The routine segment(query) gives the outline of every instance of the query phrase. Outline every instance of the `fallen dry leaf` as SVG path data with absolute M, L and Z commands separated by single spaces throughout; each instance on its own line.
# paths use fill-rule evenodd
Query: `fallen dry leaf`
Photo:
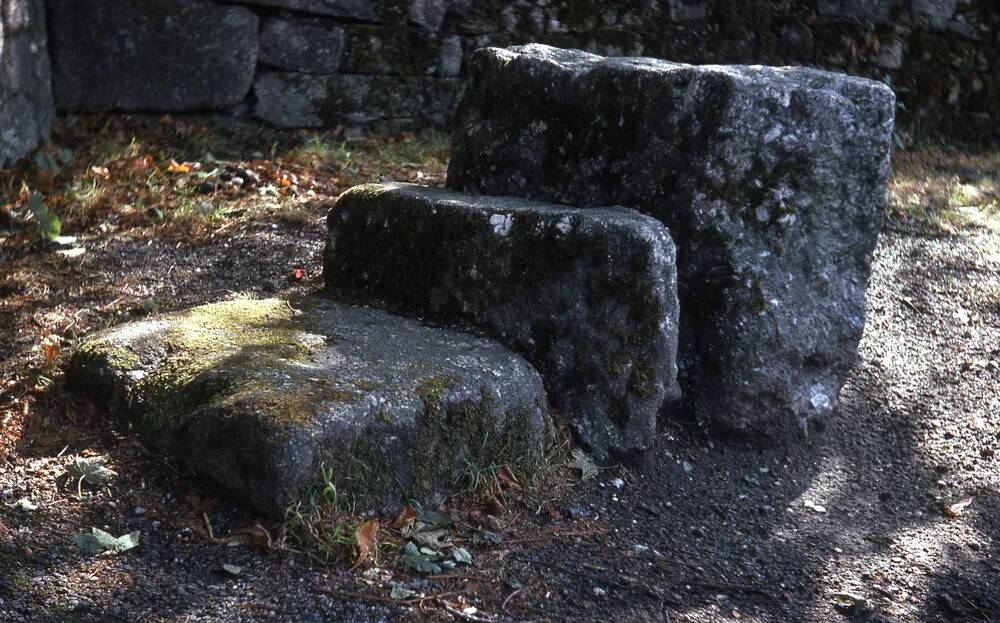
M 127 159 L 124 164 L 124 169 L 139 171 L 153 169 L 155 166 L 155 158 L 151 155 L 146 155 L 144 156 Z
M 190 173 L 193 169 L 193 165 L 190 163 L 179 163 L 174 160 L 171 160 L 167 168 L 167 173 L 182 174 Z
M 392 524 L 392 528 L 396 530 L 400 530 L 412 524 L 416 518 L 416 512 L 410 505 L 403 505 L 397 517 Z
M 945 515 L 951 518 L 956 518 L 962 516 L 966 508 L 972 503 L 973 499 L 972 497 L 968 497 L 952 504 L 945 504 L 943 508 Z
M 46 368 L 51 367 L 60 353 L 60 346 L 58 336 L 50 335 L 43 340 L 42 347 L 44 358 L 44 364 Z
M 232 546 L 246 545 L 268 551 L 272 549 L 272 539 L 268 531 L 258 524 L 257 526 L 233 530 L 230 535 L 218 541 Z
M 495 471 L 497 478 L 506 488 L 514 490 L 521 490 L 521 485 L 516 477 L 508 467 L 504 466 Z
M 354 563 L 349 570 L 353 571 L 359 567 L 368 558 L 371 553 L 375 549 L 379 526 L 377 519 L 371 519 L 364 522 L 357 527 L 355 533 L 357 552 L 357 557 Z

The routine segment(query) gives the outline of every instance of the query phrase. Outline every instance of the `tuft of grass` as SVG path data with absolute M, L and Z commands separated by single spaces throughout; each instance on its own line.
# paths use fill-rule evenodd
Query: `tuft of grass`
M 320 468 L 319 481 L 303 498 L 291 503 L 286 510 L 282 529 L 278 541 L 278 548 L 295 553 L 306 555 L 320 564 L 342 563 L 349 560 L 357 544 L 355 536 L 357 527 L 361 521 L 356 514 L 353 501 L 340 493 L 333 481 L 333 471 L 322 464 Z

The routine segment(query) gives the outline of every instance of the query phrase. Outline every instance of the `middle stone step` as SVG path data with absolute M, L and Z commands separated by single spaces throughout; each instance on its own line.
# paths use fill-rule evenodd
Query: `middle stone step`
M 664 402 L 680 399 L 676 363 L 678 312 L 674 243 L 661 222 L 624 207 L 578 209 L 506 197 L 481 197 L 405 184 L 361 185 L 344 193 L 330 210 L 324 265 L 325 286 L 334 293 L 428 317 L 442 323 L 480 330 L 522 354 L 541 372 L 552 404 L 568 421 L 577 438 L 599 460 L 634 456 L 650 446 L 656 431 L 657 416 Z

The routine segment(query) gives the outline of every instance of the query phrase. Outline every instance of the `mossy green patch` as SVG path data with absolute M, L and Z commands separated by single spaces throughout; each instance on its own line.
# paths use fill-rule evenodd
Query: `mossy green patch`
M 252 399 L 267 407 L 268 412 L 282 421 L 294 422 L 308 416 L 310 403 L 322 399 L 344 402 L 356 399 L 354 393 L 346 389 L 308 387 L 287 387 L 268 377 L 266 371 L 278 361 L 305 361 L 315 349 L 325 343 L 324 337 L 310 333 L 294 323 L 296 312 L 286 301 L 276 299 L 258 300 L 242 298 L 198 307 L 171 317 L 154 352 L 141 340 L 126 345 L 104 338 L 87 344 L 81 350 L 84 356 L 101 356 L 111 368 L 127 372 L 149 364 L 155 371 L 131 384 L 129 402 L 140 400 L 145 411 L 142 426 L 155 431 L 169 421 L 188 417 L 198 408 L 205 405 L 222 406 Z M 239 371 L 230 375 L 224 373 L 226 369 Z

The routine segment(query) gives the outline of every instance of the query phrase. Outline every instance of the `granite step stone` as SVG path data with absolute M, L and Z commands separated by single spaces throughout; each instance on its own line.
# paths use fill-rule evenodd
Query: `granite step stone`
M 625 205 L 655 217 L 667 225 L 677 245 L 681 320 L 679 358 L 684 414 L 693 414 L 706 425 L 770 442 L 795 438 L 823 425 L 836 408 L 840 389 L 855 360 L 865 318 L 865 296 L 872 256 L 885 209 L 895 105 L 893 91 L 877 81 L 800 67 L 695 66 L 648 58 L 606 58 L 574 50 L 532 45 L 478 50 L 470 60 L 470 76 L 456 115 L 447 187 L 463 192 L 514 196 L 586 206 Z
M 331 471 L 340 495 L 357 503 L 357 509 L 392 513 L 404 498 L 434 505 L 459 488 L 466 464 L 487 465 L 533 461 L 551 444 L 551 433 L 542 381 L 537 372 L 522 358 L 490 340 L 443 329 L 429 328 L 383 311 L 344 305 L 313 296 L 288 299 L 236 299 L 126 324 L 88 338 L 73 356 L 67 376 L 70 386 L 102 407 L 126 419 L 143 438 L 214 480 L 261 511 L 277 517 L 315 486 L 322 466 Z
M 644 452 L 654 440 L 658 415 L 665 401 L 678 399 L 676 356 L 678 305 L 676 295 L 674 246 L 666 229 L 654 219 L 621 207 L 584 210 L 511 198 L 480 197 L 406 184 L 356 186 L 341 196 L 330 211 L 324 265 L 325 284 L 333 293 L 427 317 L 445 324 L 474 327 L 523 355 L 541 372 L 554 408 L 567 419 L 580 442 L 598 459 L 627 458 Z

